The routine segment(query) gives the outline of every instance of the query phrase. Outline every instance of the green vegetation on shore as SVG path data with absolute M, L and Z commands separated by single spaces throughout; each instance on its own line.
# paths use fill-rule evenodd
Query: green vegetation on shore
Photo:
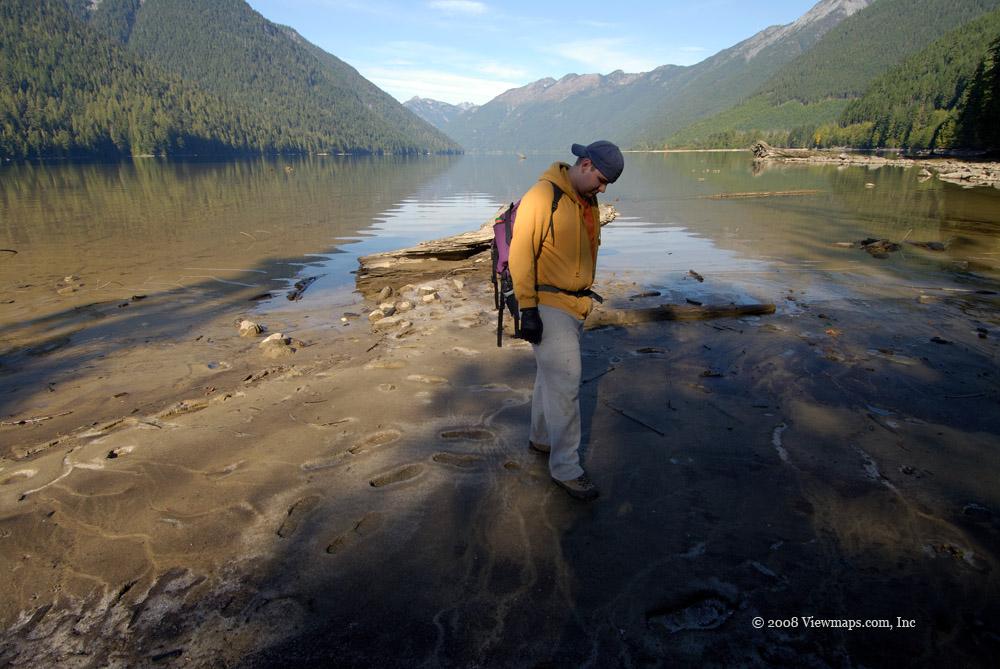
M 988 129 L 997 124 L 996 111 L 991 112 L 990 77 L 995 75 L 995 52 L 989 45 L 1000 37 L 1000 11 L 995 0 L 958 0 L 946 3 L 939 0 L 882 0 L 847 19 L 831 31 L 816 46 L 778 73 L 745 102 L 691 125 L 668 139 L 668 145 L 710 148 L 745 146 L 758 139 L 787 146 L 930 149 L 935 148 L 996 148 L 997 142 Z M 972 89 L 983 92 L 974 99 Z
M 192 0 L 105 0 L 92 10 L 84 0 L 10 0 L 0 4 L 0 157 L 23 158 L 42 156 L 100 156 L 304 152 L 416 153 L 457 151 L 461 148 L 362 77 L 353 68 L 308 43 L 291 30 L 266 21 L 241 0 L 221 0 L 209 3 Z

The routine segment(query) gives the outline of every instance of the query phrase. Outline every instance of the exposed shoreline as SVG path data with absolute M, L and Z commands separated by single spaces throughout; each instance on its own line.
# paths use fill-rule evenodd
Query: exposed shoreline
M 809 663 L 883 665 L 902 655 L 978 664 L 995 653 L 1000 522 L 995 445 L 1000 434 L 997 299 L 989 282 L 931 291 L 894 287 L 876 321 L 866 301 L 814 301 L 806 290 L 773 296 L 786 305 L 773 316 L 600 329 L 584 335 L 584 462 L 604 495 L 592 506 L 574 502 L 549 482 L 544 462 L 525 448 L 533 364 L 527 344 L 509 340 L 497 350 L 491 285 L 477 278 L 443 278 L 389 297 L 416 305 L 384 325 L 346 314 L 346 326 L 315 328 L 306 314 L 279 325 L 295 351 L 264 352 L 257 338 L 240 338 L 230 321 L 205 326 L 230 368 L 192 386 L 203 391 L 162 407 L 149 405 L 116 421 L 78 428 L 31 454 L 6 452 L 0 464 L 0 562 L 13 579 L 2 600 L 2 658 L 16 666 L 163 665 L 256 667 L 331 662 L 346 666 L 436 664 L 579 665 L 588 659 L 770 665 L 786 657 Z M 751 621 L 798 618 L 916 620 L 913 630 L 754 629 Z M 637 298 L 641 285 L 607 282 L 609 305 L 624 308 L 685 301 L 683 292 Z M 45 424 L 1 428 L 25 446 Z
M 942 181 L 971 187 L 978 186 L 991 186 L 1000 189 L 1000 162 L 978 160 L 974 158 L 942 157 L 889 157 L 848 152 L 841 149 L 818 150 L 800 149 L 779 149 L 758 141 L 751 149 L 756 160 L 764 162 L 779 162 L 789 164 L 810 164 L 856 166 L 863 166 L 874 169 L 886 166 L 902 167 L 908 169 L 916 167 L 924 168 L 920 178 L 927 179 L 934 177 Z

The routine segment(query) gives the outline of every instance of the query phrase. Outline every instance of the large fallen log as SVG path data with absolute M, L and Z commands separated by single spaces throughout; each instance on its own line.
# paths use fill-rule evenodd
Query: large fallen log
M 359 291 L 367 297 L 387 286 L 397 289 L 403 285 L 451 275 L 474 273 L 489 274 L 490 250 L 493 234 L 494 217 L 487 221 L 479 229 L 439 239 L 422 242 L 412 247 L 359 257 L 360 267 L 356 276 L 356 285 Z M 600 208 L 600 224 L 605 226 L 617 217 L 617 212 L 612 205 L 601 203 Z
M 775 313 L 775 304 L 765 304 L 689 305 L 677 305 L 665 304 L 650 308 L 626 309 L 609 309 L 599 308 L 594 310 L 587 319 L 585 325 L 587 329 L 610 326 L 624 326 L 650 322 L 670 320 L 703 320 L 716 318 L 737 317 L 752 315 L 766 315 Z

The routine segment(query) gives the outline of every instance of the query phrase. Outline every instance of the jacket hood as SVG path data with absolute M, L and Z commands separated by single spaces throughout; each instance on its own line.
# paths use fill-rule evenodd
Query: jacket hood
M 568 174 L 570 167 L 568 164 L 561 162 L 555 162 L 543 173 L 539 180 L 548 181 L 556 185 L 565 193 L 578 198 L 580 197 L 569 178 Z

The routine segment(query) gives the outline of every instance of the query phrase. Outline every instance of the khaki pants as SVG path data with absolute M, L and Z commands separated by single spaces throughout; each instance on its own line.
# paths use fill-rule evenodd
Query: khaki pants
M 583 474 L 578 452 L 581 439 L 581 422 L 579 396 L 581 379 L 581 362 L 580 343 L 583 321 L 559 309 L 539 305 L 539 313 L 543 326 L 541 343 L 533 346 L 537 369 L 532 400 L 530 440 L 537 444 L 550 445 L 549 466 L 552 478 L 564 481 L 574 479 Z

